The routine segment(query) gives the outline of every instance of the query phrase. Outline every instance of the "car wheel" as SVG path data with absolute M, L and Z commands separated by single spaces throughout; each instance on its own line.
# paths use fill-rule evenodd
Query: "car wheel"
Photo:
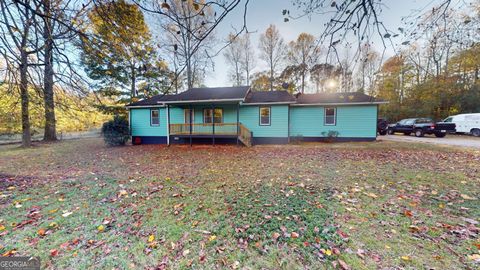
M 424 134 L 425 136 L 425 134 L 422 129 L 419 129 L 415 130 L 415 137 L 423 137 Z
M 386 130 L 383 130 L 379 131 L 379 134 L 382 135 L 382 136 L 387 134 L 387 131 Z
M 475 129 L 477 128 L 471 130 L 471 134 L 476 137 L 480 137 L 480 129 Z
M 388 129 L 387 132 L 389 135 L 393 135 L 395 133 L 394 130 L 390 129 Z
M 439 138 L 442 138 L 446 136 L 446 133 L 445 133 L 439 132 L 441 133 L 435 133 L 435 136 Z
M 411 132 L 404 132 L 404 135 L 409 136 L 411 135 Z

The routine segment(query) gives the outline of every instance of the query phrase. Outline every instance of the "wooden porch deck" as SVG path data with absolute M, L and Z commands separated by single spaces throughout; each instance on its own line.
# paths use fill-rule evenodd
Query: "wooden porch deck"
M 238 138 L 238 140 L 247 146 L 252 146 L 252 132 L 240 123 L 219 123 L 211 124 L 213 123 L 190 124 L 186 124 L 170 124 L 169 132 L 170 136 L 189 137 L 194 138 Z

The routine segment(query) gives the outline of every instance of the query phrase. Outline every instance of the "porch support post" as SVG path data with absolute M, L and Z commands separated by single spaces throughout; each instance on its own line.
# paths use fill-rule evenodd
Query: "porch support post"
M 212 111 L 212 133 L 213 131 L 212 138 L 212 144 L 214 147 L 215 143 L 215 116 L 214 117 L 215 109 L 214 104 L 211 105 Z
M 168 104 L 167 105 L 167 109 L 166 107 L 167 113 L 167 146 L 170 146 L 170 108 Z
M 193 117 L 192 119 L 192 113 L 193 109 L 191 104 L 189 107 L 189 112 L 190 116 L 189 125 L 190 141 L 190 146 L 192 146 L 192 133 L 193 129 L 192 122 Z
M 237 130 L 237 136 L 236 141 L 237 147 L 239 144 L 239 113 L 240 103 L 238 103 L 237 106 L 237 126 L 236 124 Z

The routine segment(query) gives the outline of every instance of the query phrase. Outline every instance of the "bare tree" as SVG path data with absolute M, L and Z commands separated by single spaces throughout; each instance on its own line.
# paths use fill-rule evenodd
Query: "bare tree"
M 278 71 L 281 61 L 284 59 L 286 51 L 286 46 L 284 43 L 284 41 L 275 25 L 270 25 L 266 30 L 260 37 L 260 42 L 259 46 L 261 59 L 267 63 L 269 69 L 270 81 L 270 90 L 273 91 L 274 79 Z
M 29 147 L 31 144 L 31 137 L 29 113 L 29 86 L 33 78 L 29 72 L 29 68 L 37 64 L 32 58 L 40 49 L 38 33 L 34 27 L 37 22 L 38 18 L 32 10 L 38 10 L 39 6 L 32 0 L 14 1 L 1 0 L 0 3 L 1 14 L 0 21 L 0 41 L 2 45 L 0 51 L 6 63 L 7 69 L 6 77 L 10 87 L 18 87 L 20 91 L 21 102 L 22 136 L 22 147 Z
M 155 15 L 159 15 L 164 29 L 170 37 L 167 41 L 168 45 L 175 48 L 176 58 L 181 71 L 185 70 L 187 82 L 187 87 L 191 88 L 195 84 L 199 84 L 206 67 L 208 63 L 212 64 L 211 57 L 216 56 L 224 47 L 217 51 L 212 53 L 212 41 L 217 27 L 225 18 L 244 1 L 243 23 L 236 35 L 238 35 L 246 29 L 246 12 L 249 0 L 243 1 L 239 0 L 195 1 L 175 0 L 159 2 L 155 1 L 149 1 L 131 0 L 145 11 Z
M 256 63 L 255 58 L 255 53 L 250 40 L 250 35 L 249 33 L 245 33 L 242 39 L 243 58 L 241 62 L 242 66 L 241 64 L 242 69 L 245 73 L 246 85 L 250 85 L 251 75 L 252 70 L 255 66 Z
M 232 71 L 231 72 L 232 81 L 234 85 L 242 85 L 244 80 L 241 68 L 242 63 L 243 59 L 243 55 L 242 46 L 243 46 L 241 37 L 237 37 L 233 34 L 229 34 L 228 39 L 229 45 L 224 52 L 224 56 L 227 62 L 230 66 Z
M 289 43 L 289 48 L 288 55 L 289 63 L 295 65 L 299 67 L 301 81 L 300 87 L 301 93 L 304 93 L 305 89 L 306 82 L 306 78 L 311 67 L 316 64 L 320 55 L 320 47 L 316 46 L 315 37 L 307 33 L 301 33 L 296 40 Z
M 231 67 L 232 70 L 231 73 L 232 80 L 235 85 L 240 85 L 244 84 L 249 85 L 250 81 L 251 71 L 255 64 L 254 53 L 253 48 L 250 41 L 249 34 L 248 33 L 238 36 L 231 34 L 229 36 L 229 45 L 226 49 L 224 53 L 225 58 L 227 62 Z

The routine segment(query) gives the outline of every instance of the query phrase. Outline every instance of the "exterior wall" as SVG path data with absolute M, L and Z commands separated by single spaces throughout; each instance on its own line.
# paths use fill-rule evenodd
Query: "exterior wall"
M 263 126 L 259 124 L 260 106 L 240 106 L 239 119 L 242 124 L 253 132 L 253 144 L 278 143 L 288 143 L 288 136 L 310 141 L 320 140 L 325 137 L 321 132 L 327 132 L 331 130 L 339 132 L 339 140 L 359 140 L 376 139 L 377 105 L 345 105 L 336 107 L 336 126 L 324 125 L 324 106 L 301 106 L 271 105 L 271 121 L 269 126 Z M 161 108 L 131 108 L 130 113 L 130 123 L 133 141 L 139 136 L 143 143 L 167 143 L 167 108 Z M 237 105 L 216 105 L 215 108 L 223 108 L 223 123 L 236 123 L 237 117 Z M 170 109 L 170 124 L 184 123 L 184 109 L 189 107 L 172 107 Z M 203 109 L 212 107 L 209 105 L 193 105 L 195 114 L 194 123 L 203 123 Z M 150 109 L 158 109 L 160 114 L 160 124 L 156 126 L 150 126 Z M 290 116 L 290 133 L 288 124 Z
M 288 112 L 289 110 L 288 105 L 271 105 L 271 118 L 270 125 L 266 126 L 260 125 L 260 106 L 242 106 L 240 112 L 240 122 L 248 129 L 253 132 L 253 137 L 258 138 L 288 138 Z
M 132 136 L 167 136 L 166 108 L 143 108 L 133 109 L 133 107 L 130 111 L 130 125 Z M 160 123 L 158 126 L 151 126 L 150 121 L 150 111 L 153 109 L 159 109 Z
M 336 106 L 336 125 L 324 125 L 324 106 L 292 106 L 290 109 L 291 137 L 324 137 L 321 132 L 335 131 L 339 132 L 338 138 L 376 138 L 377 112 L 377 105 L 344 105 L 342 106 Z

